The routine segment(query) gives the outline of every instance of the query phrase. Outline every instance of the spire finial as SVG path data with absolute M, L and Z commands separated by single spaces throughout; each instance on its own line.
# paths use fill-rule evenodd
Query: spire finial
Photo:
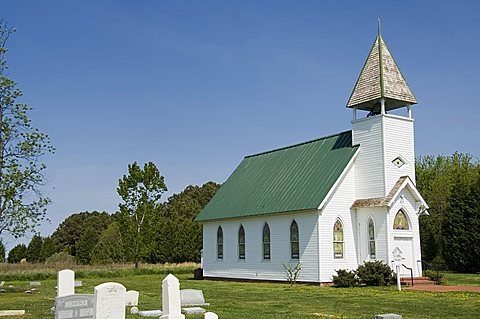
M 378 35 L 380 38 L 381 34 L 381 24 L 380 17 L 378 17 Z

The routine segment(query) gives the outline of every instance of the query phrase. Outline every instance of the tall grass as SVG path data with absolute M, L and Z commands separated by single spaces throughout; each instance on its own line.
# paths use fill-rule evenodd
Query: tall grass
M 66 269 L 75 270 L 75 278 L 101 278 L 128 277 L 138 275 L 143 275 L 166 274 L 170 273 L 181 274 L 193 273 L 194 269 L 199 267 L 200 265 L 196 263 L 187 263 L 175 264 L 171 263 L 161 264 L 140 264 L 139 269 L 135 270 L 133 264 L 129 263 L 98 265 L 79 265 L 68 263 L 44 264 L 32 264 L 28 263 L 22 264 L 14 264 L 0 263 L 0 281 L 44 280 L 47 279 L 55 279 L 59 270 Z

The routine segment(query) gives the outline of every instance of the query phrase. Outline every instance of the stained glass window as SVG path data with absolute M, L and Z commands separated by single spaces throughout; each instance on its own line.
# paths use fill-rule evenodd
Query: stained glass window
M 299 233 L 298 226 L 295 220 L 291 223 L 290 232 L 291 259 L 299 259 Z
M 245 232 L 242 224 L 239 229 L 238 238 L 238 243 L 239 259 L 245 260 Z
M 217 258 L 219 259 L 223 259 L 223 231 L 221 226 L 219 226 L 217 232 Z
M 263 246 L 263 258 L 266 260 L 270 260 L 271 256 L 270 255 L 270 231 L 269 227 L 267 223 L 266 222 L 263 228 L 263 234 L 262 238 Z
M 400 210 L 396 215 L 394 221 L 393 228 L 397 230 L 409 230 L 409 225 L 407 217 L 403 210 Z
M 334 254 L 334 258 L 343 258 L 344 254 L 344 241 L 343 226 L 339 218 L 336 220 L 333 230 L 333 236 Z
M 368 223 L 368 242 L 369 254 L 371 259 L 375 259 L 376 257 L 375 237 L 375 232 L 374 223 L 372 218 L 369 218 Z

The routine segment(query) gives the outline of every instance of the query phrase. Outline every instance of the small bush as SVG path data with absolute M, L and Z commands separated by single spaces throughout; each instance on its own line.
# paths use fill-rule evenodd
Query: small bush
M 356 273 L 359 279 L 360 283 L 364 284 L 367 286 L 384 286 L 389 285 L 395 281 L 396 277 L 394 273 L 388 265 L 381 261 L 368 261 L 358 267 Z
M 429 279 L 435 281 L 437 285 L 439 285 L 445 283 L 444 275 L 436 271 L 432 270 L 425 270 L 424 272 L 424 276 L 427 277 L 431 278 Z
M 338 269 L 340 270 L 336 270 L 337 275 L 332 277 L 333 279 L 333 283 L 335 287 L 353 287 L 358 285 L 358 279 L 356 275 L 355 271 L 349 271 L 345 269 Z
M 46 259 L 45 264 L 60 264 L 71 265 L 75 265 L 75 257 L 72 256 L 64 252 L 58 252 L 60 253 L 55 253 L 51 256 Z
M 299 276 L 302 269 L 301 264 L 302 263 L 298 262 L 294 265 L 288 264 L 283 264 L 283 266 L 285 270 L 285 274 L 287 281 L 291 284 L 289 285 L 294 285 L 296 282 Z

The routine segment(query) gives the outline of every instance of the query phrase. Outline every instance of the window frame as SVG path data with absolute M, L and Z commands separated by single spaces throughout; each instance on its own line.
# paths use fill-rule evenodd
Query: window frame
M 368 254 L 370 259 L 376 259 L 376 244 L 375 233 L 376 235 L 375 226 L 375 222 L 372 216 L 369 216 L 367 220 L 367 242 Z M 373 228 L 373 237 L 371 236 L 370 229 L 370 224 Z M 373 245 L 373 255 L 372 252 L 372 243 Z
M 271 259 L 271 243 L 270 228 L 267 222 L 265 222 L 263 227 L 262 230 L 262 254 L 263 258 L 261 258 L 265 261 L 270 261 Z M 269 247 L 268 248 L 268 249 L 265 248 Z
M 223 260 L 224 255 L 223 252 L 223 228 L 220 226 L 218 226 L 217 231 L 217 259 L 222 260 Z
M 345 247 L 344 230 L 344 226 L 342 220 L 339 218 L 337 218 L 332 229 L 333 231 L 333 255 L 334 259 L 344 259 L 345 257 Z M 336 239 L 335 233 L 340 231 L 341 233 L 341 240 Z M 337 252 L 335 247 L 341 247 L 341 252 Z M 336 227 L 338 223 L 340 226 L 340 230 L 336 231 Z M 341 246 L 338 245 L 341 244 Z
M 404 208 L 400 208 L 395 215 L 394 220 L 393 218 L 393 223 L 392 227 L 394 231 L 396 231 L 407 232 L 412 231 L 412 227 L 409 216 Z M 397 218 L 401 213 L 404 216 L 406 223 L 407 228 L 401 228 L 395 227 Z
M 291 223 L 290 228 L 290 256 L 291 260 L 299 260 L 300 254 L 300 246 L 299 229 L 298 224 L 294 219 Z M 296 230 L 296 241 L 295 239 L 293 235 L 294 235 L 294 230 Z
M 242 224 L 241 224 L 238 231 L 238 259 L 241 260 L 245 260 L 246 258 L 246 247 L 245 243 L 246 241 L 245 230 Z M 243 242 L 242 240 L 243 238 Z M 243 255 L 242 253 L 243 251 Z

